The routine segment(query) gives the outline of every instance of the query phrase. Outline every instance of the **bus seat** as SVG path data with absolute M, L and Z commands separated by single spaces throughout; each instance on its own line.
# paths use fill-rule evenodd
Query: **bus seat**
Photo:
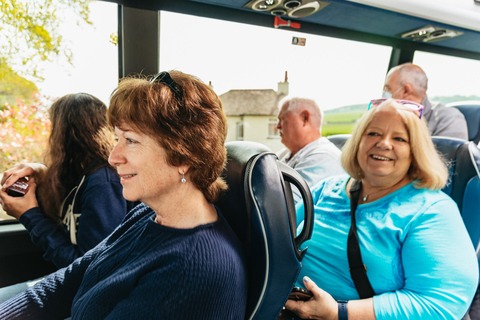
M 462 175 L 458 172 L 463 163 L 459 163 L 465 161 L 464 150 L 460 148 L 467 143 L 465 140 L 440 136 L 433 136 L 432 140 L 436 148 L 443 156 L 449 169 L 449 183 L 441 190 L 452 198 L 457 204 L 460 210 L 463 200 L 464 189 L 468 180 L 467 178 L 472 174 L 471 170 L 467 173 L 468 166 L 462 168 Z
M 439 152 L 443 154 L 447 161 L 450 162 L 450 183 L 442 190 L 446 193 L 457 203 L 465 225 L 477 253 L 477 257 L 480 263 L 480 206 L 477 201 L 480 197 L 480 174 L 479 170 L 480 164 L 480 150 L 473 142 L 469 142 L 459 139 L 443 137 L 431 137 Z
M 328 139 L 340 149 L 342 149 L 342 148 L 347 140 L 351 137 L 351 134 L 335 134 L 337 135 L 333 135 L 327 136 L 327 140 Z
M 228 158 L 226 168 L 223 175 L 227 182 L 229 189 L 216 204 L 220 209 L 243 245 L 247 256 L 248 286 L 247 308 L 245 319 L 260 319 L 275 320 L 281 311 L 298 276 L 305 251 L 300 249 L 300 245 L 311 237 L 313 226 L 313 201 L 307 184 L 295 170 L 278 161 L 276 155 L 265 146 L 256 142 L 234 141 L 226 144 Z M 305 226 L 300 234 L 296 237 L 295 208 L 290 183 L 294 184 L 300 191 L 305 203 Z
M 467 123 L 468 133 L 468 140 L 473 142 L 478 145 L 480 141 L 480 101 L 467 101 L 465 102 L 459 102 L 447 104 L 448 107 L 452 107 L 456 108 L 461 111 L 465 118 Z
M 463 220 L 477 255 L 477 260 L 480 265 L 480 207 L 478 203 L 480 196 L 480 175 L 479 171 L 480 163 L 480 151 L 476 144 L 459 139 L 444 137 L 431 137 L 438 151 L 442 153 L 450 164 L 449 170 L 450 172 L 450 183 L 442 190 L 450 195 L 457 204 Z M 473 305 L 478 303 L 478 288 L 475 296 Z M 471 319 L 468 315 L 461 319 Z

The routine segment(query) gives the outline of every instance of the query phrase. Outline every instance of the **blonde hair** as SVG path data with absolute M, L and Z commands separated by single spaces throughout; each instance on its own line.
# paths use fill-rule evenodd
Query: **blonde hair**
M 418 117 L 415 113 L 410 111 L 392 99 L 388 99 L 380 105 L 369 110 L 363 114 L 354 128 L 350 139 L 348 139 L 342 150 L 341 162 L 344 168 L 350 176 L 357 180 L 363 179 L 364 175 L 363 171 L 360 167 L 357 157 L 359 146 L 365 131 L 372 120 L 377 110 L 384 107 L 393 107 L 401 117 L 406 127 L 409 137 L 412 158 L 412 162 L 407 174 L 414 182 L 416 188 L 426 188 L 432 190 L 440 190 L 447 184 L 449 176 L 448 169 L 443 158 L 436 149 L 433 143 L 427 127 L 425 121 L 419 121 Z

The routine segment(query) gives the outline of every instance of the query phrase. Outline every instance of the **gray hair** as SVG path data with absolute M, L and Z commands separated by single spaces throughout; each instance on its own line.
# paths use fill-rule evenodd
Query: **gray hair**
M 428 79 L 426 73 L 418 66 L 411 63 L 405 63 L 392 69 L 392 72 L 398 71 L 398 83 L 401 87 L 407 83 L 412 85 L 415 91 L 420 94 L 425 94 L 428 88 Z
M 295 97 L 290 98 L 286 97 L 280 104 L 282 107 L 286 104 L 288 104 L 285 111 L 290 111 L 296 114 L 300 113 L 304 110 L 308 110 L 312 116 L 312 126 L 318 127 L 320 131 L 324 114 L 323 112 L 315 101 L 315 100 L 307 98 Z

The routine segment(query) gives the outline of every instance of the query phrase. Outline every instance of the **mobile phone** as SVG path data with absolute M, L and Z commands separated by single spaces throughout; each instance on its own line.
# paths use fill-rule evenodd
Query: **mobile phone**
M 27 178 L 20 178 L 14 183 L 9 187 L 7 189 L 7 194 L 13 197 L 23 197 L 27 192 L 29 187 Z
M 298 287 L 294 287 L 291 292 L 289 298 L 290 299 L 298 301 L 306 301 L 313 297 L 313 293 L 310 291 L 306 289 Z

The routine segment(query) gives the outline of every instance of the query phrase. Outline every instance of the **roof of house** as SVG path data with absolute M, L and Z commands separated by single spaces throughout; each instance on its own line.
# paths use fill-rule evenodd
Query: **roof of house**
M 254 115 L 259 115 L 276 116 L 278 113 L 278 105 L 281 99 L 287 96 L 283 93 L 278 93 L 272 89 L 263 89 L 241 90 L 234 89 L 236 90 L 231 90 L 221 95 L 220 96 L 224 109 L 226 115 L 229 116 Z

